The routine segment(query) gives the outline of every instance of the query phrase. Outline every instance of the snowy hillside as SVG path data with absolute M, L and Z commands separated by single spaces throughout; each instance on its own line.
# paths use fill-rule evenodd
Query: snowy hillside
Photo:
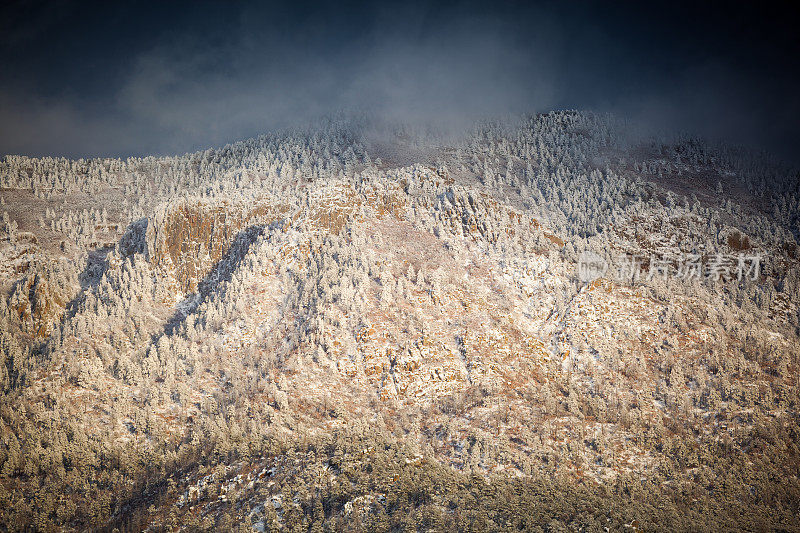
M 277 133 L 181 157 L 77 160 L 7 156 L 0 161 L 0 389 L 0 530 L 42 530 L 257 531 L 602 530 L 796 529 L 800 515 L 800 246 L 800 181 L 797 172 L 763 155 L 693 139 L 641 140 L 611 116 L 565 110 L 498 123 L 479 123 L 456 138 L 361 118 L 329 120 L 310 129 Z

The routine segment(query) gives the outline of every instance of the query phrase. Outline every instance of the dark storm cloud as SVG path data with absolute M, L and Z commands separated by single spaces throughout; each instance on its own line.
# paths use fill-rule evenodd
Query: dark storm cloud
M 477 117 L 569 107 L 608 110 L 633 117 L 654 130 L 683 129 L 769 148 L 792 158 L 799 132 L 792 21 L 781 14 L 728 9 L 722 16 L 711 7 L 693 8 L 672 4 L 663 9 L 593 3 L 547 3 L 532 7 L 509 3 L 489 6 L 477 3 L 407 3 L 381 7 L 355 3 L 315 5 L 196 2 L 161 5 L 138 2 L 120 5 L 27 1 L 6 6 L 0 34 L 0 153 L 87 155 L 120 155 L 180 152 L 217 145 L 289 125 L 297 124 L 341 109 L 367 109 L 390 118 L 456 127 Z

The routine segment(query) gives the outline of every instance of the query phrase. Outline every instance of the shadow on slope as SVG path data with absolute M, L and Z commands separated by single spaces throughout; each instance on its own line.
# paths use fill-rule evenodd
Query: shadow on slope
M 78 277 L 80 288 L 79 292 L 65 305 L 65 312 L 61 322 L 62 324 L 74 316 L 80 308 L 81 303 L 85 300 L 88 290 L 99 283 L 109 268 L 107 256 L 115 247 L 109 246 L 90 251 L 88 256 L 86 265 Z M 145 237 L 148 224 L 148 217 L 143 217 L 130 224 L 126 229 L 116 246 L 122 256 L 127 257 L 136 254 L 143 254 L 147 258 L 147 250 Z
M 181 302 L 176 305 L 176 310 L 167 322 L 164 328 L 164 334 L 171 335 L 191 316 L 195 313 L 202 303 L 206 302 L 211 297 L 218 292 L 223 284 L 231 280 L 233 273 L 237 270 L 259 236 L 263 235 L 266 230 L 271 230 L 282 226 L 283 221 L 276 221 L 266 225 L 262 224 L 250 226 L 239 232 L 234 239 L 228 250 L 203 279 L 198 284 L 198 291 L 188 296 Z

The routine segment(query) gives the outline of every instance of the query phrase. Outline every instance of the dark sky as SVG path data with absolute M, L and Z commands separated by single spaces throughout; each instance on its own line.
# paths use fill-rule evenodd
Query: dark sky
M 387 116 L 450 126 L 488 115 L 568 108 L 606 110 L 630 117 L 656 130 L 681 130 L 769 149 L 785 159 L 800 160 L 797 149 L 800 127 L 798 68 L 798 16 L 767 3 L 651 2 L 479 2 L 315 3 L 39 1 L 6 1 L 0 9 L 0 153 L 74 156 L 168 154 L 216 146 L 340 110 L 364 108 Z

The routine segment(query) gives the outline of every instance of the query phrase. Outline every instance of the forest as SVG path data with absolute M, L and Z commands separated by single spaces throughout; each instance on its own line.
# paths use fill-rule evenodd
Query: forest
M 373 120 L 367 115 L 340 116 L 209 150 L 171 157 L 77 160 L 4 156 L 0 168 L 0 531 L 480 531 L 799 530 L 800 475 L 800 173 L 767 154 L 690 137 L 642 138 L 615 116 L 581 111 L 560 111 L 476 123 L 455 138 L 430 129 Z M 687 255 L 708 266 L 714 257 L 761 256 L 757 276 L 677 275 Z M 586 250 L 612 263 L 621 255 L 641 257 L 638 275 L 581 281 L 575 267 Z M 672 275 L 646 276 L 653 260 Z

